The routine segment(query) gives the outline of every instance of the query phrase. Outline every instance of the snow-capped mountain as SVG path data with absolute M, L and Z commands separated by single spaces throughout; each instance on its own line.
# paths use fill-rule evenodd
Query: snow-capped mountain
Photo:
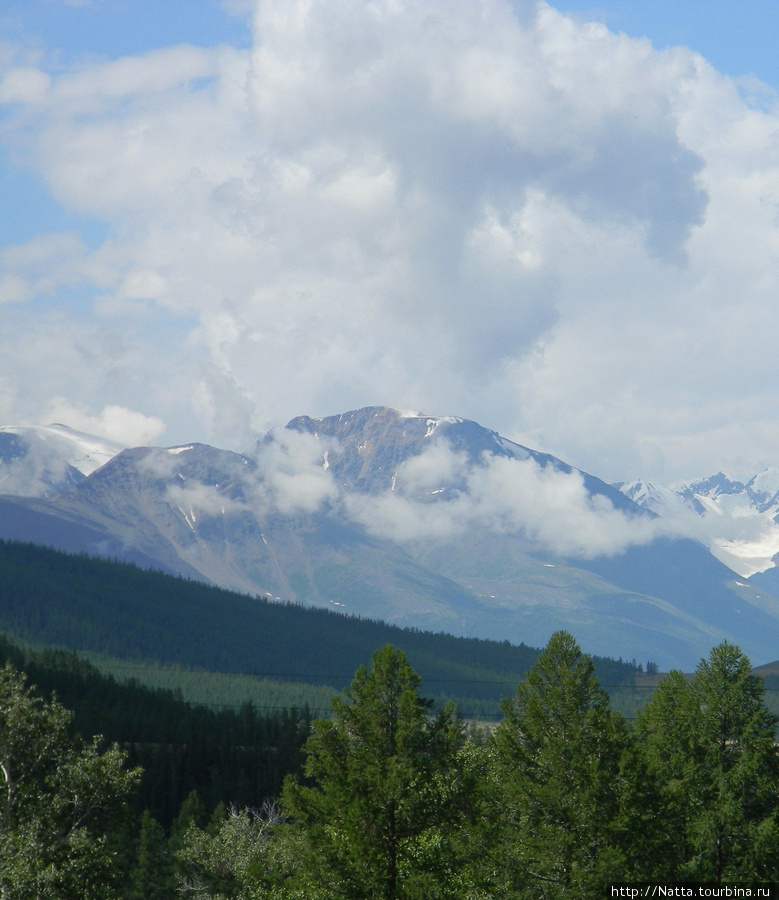
M 123 449 L 122 445 L 89 435 L 59 424 L 44 426 L 12 426 L 0 427 L 0 494 L 35 497 L 45 497 L 77 484 Z
M 773 569 L 779 549 L 779 468 L 771 467 L 757 474 L 745 482 L 732 480 L 722 473 L 703 479 L 663 486 L 641 481 L 617 485 L 624 494 L 639 505 L 663 517 L 678 521 L 680 530 L 686 529 L 708 545 L 712 554 L 735 572 L 745 578 Z
M 12 449 L 1 457 L 0 536 L 125 559 L 245 592 L 331 608 L 407 626 L 541 645 L 559 628 L 569 629 L 590 652 L 658 662 L 661 667 L 691 667 L 722 639 L 736 640 L 757 664 L 774 659 L 779 641 L 779 600 L 737 578 L 697 541 L 675 538 L 656 526 L 662 519 L 614 487 L 553 457 L 512 442 L 474 422 L 455 417 L 423 416 L 372 406 L 323 419 L 299 417 L 267 435 L 246 455 L 198 444 L 166 448 L 96 449 L 86 462 L 78 456 L 90 443 L 81 435 L 63 459 L 59 477 L 40 477 L 38 497 L 7 474 L 39 456 L 40 434 L 5 429 Z

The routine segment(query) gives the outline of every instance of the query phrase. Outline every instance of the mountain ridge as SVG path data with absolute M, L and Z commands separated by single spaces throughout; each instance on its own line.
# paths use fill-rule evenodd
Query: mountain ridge
M 0 538 L 35 540 L 35 529 L 51 546 L 112 556 L 246 593 L 332 609 L 434 631 L 544 645 L 552 632 L 565 627 L 595 653 L 654 660 L 666 668 L 693 666 L 719 640 L 735 638 L 758 663 L 775 658 L 779 627 L 779 602 L 763 589 L 741 582 L 697 543 L 662 532 L 663 521 L 613 486 L 552 456 L 518 445 L 468 419 L 416 415 L 382 407 L 369 407 L 321 419 L 302 416 L 264 436 L 244 455 L 198 443 L 169 447 L 125 448 L 78 481 L 51 495 L 0 498 Z
M 770 582 L 779 589 L 779 573 L 771 573 L 779 560 L 779 468 L 769 467 L 743 481 L 731 479 L 721 472 L 708 477 L 661 486 L 640 480 L 616 485 L 624 494 L 639 505 L 663 517 L 681 519 L 686 516 L 688 532 L 701 540 L 715 557 L 745 579 L 761 574 L 760 583 Z

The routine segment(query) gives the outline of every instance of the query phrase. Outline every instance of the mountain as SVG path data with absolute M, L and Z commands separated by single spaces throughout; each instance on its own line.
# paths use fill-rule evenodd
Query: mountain
M 474 422 L 455 417 L 419 416 L 381 407 L 371 407 L 325 418 L 299 417 L 262 438 L 250 452 L 240 454 L 196 443 L 170 448 L 129 448 L 116 453 L 102 466 L 42 497 L 0 497 L 0 537 L 30 539 L 56 547 L 107 555 L 236 590 L 435 631 L 543 646 L 555 629 L 568 628 L 589 652 L 657 662 L 662 667 L 692 668 L 719 640 L 734 640 L 759 664 L 775 658 L 779 634 L 779 602 L 763 589 L 738 580 L 697 541 L 670 537 L 657 526 L 663 520 L 616 488 L 551 456 L 511 442 Z
M 0 427 L 0 494 L 36 497 L 46 497 L 77 484 L 123 449 L 121 445 L 80 432 L 63 425 L 53 424 L 48 426 Z
M 687 522 L 690 531 L 696 531 L 715 557 L 744 578 L 769 590 L 779 590 L 779 572 L 775 569 L 779 556 L 779 468 L 764 469 L 745 482 L 732 480 L 722 473 L 689 482 L 681 482 L 668 486 L 658 486 L 641 481 L 617 485 L 623 493 L 639 505 L 661 516 Z
M 472 421 L 456 417 L 428 417 L 380 407 L 369 407 L 335 416 L 318 419 L 303 416 L 290 420 L 287 429 L 313 435 L 322 443 L 326 464 L 338 481 L 350 489 L 365 493 L 377 493 L 394 489 L 402 465 L 435 446 L 445 444 L 452 453 L 464 455 L 470 465 L 476 465 L 486 456 L 521 461 L 532 461 L 540 470 L 549 469 L 568 475 L 578 471 L 551 455 L 535 451 L 510 441 Z M 603 495 L 614 507 L 636 513 L 634 505 L 627 502 L 619 490 L 584 472 L 579 472 L 590 494 Z M 450 494 L 464 486 L 462 480 L 446 484 L 441 490 Z

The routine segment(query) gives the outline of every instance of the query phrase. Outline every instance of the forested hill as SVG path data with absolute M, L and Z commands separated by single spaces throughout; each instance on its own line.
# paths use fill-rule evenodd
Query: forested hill
M 278 796 L 285 775 L 301 770 L 301 749 L 310 729 L 310 716 L 306 710 L 261 711 L 245 705 L 238 709 L 210 709 L 185 703 L 175 691 L 148 688 L 136 682 L 120 683 L 72 653 L 56 650 L 22 648 L 0 634 L 0 669 L 7 663 L 24 672 L 35 691 L 48 700 L 53 697 L 73 714 L 73 731 L 88 740 L 94 735 L 101 735 L 106 743 L 118 742 L 128 754 L 128 767 L 140 766 L 144 772 L 130 807 L 136 818 L 145 809 L 167 828 L 193 790 L 210 813 L 219 803 L 258 807 L 264 800 Z
M 368 663 L 374 650 L 389 643 L 403 650 L 423 680 L 423 689 L 429 697 L 446 695 L 496 700 L 512 694 L 516 683 L 537 659 L 539 650 L 522 644 L 463 638 L 402 628 L 321 609 L 271 602 L 125 564 L 83 556 L 68 555 L 37 545 L 0 541 L 0 631 L 28 643 L 102 654 L 121 659 L 148 660 L 217 672 L 235 673 L 329 685 L 338 691 L 348 684 L 356 668 Z M 637 669 L 632 663 L 596 658 L 596 672 L 604 685 L 631 684 Z

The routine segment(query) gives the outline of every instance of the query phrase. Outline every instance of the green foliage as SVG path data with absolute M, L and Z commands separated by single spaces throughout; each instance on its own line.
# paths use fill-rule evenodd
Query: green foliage
M 591 658 L 583 655 L 574 639 L 565 632 L 556 632 L 512 700 L 503 702 L 505 718 L 494 732 L 492 760 L 493 790 L 492 816 L 497 826 L 492 836 L 497 888 L 519 897 L 598 897 L 608 883 L 635 877 L 635 855 L 632 848 L 633 835 L 625 820 L 634 806 L 634 787 L 641 781 L 623 719 L 610 711 L 608 694 L 598 685 Z
M 679 672 L 670 673 L 642 712 L 637 725 L 637 735 L 660 786 L 668 827 L 667 859 L 672 865 L 670 876 L 704 881 L 775 880 L 779 877 L 779 757 L 774 740 L 776 720 L 764 706 L 762 681 L 752 673 L 749 661 L 736 646 L 724 642 L 713 649 L 707 660 L 702 660 L 691 683 Z
M 84 736 L 102 733 L 108 741 L 122 743 L 132 765 L 144 769 L 139 789 L 132 802 L 132 811 L 138 815 L 145 809 L 165 828 L 170 826 L 186 797 L 195 789 L 209 810 L 220 802 L 256 806 L 267 798 L 277 796 L 287 773 L 300 771 L 302 763 L 301 747 L 309 731 L 308 713 L 284 710 L 263 714 L 246 704 L 239 709 L 213 710 L 184 703 L 175 691 L 151 690 L 135 682 L 119 684 L 73 654 L 54 650 L 23 650 L 0 635 L 0 664 L 5 659 L 24 669 L 44 696 L 56 695 L 73 713 L 75 729 Z
M 470 812 L 471 779 L 461 753 L 461 733 L 450 706 L 433 714 L 432 703 L 418 694 L 420 680 L 401 651 L 388 646 L 373 655 L 370 670 L 359 668 L 350 688 L 333 701 L 333 719 L 316 723 L 305 748 L 307 759 L 305 773 L 312 785 L 288 778 L 282 798 L 284 811 L 304 830 L 307 852 L 302 878 L 311 896 L 397 900 L 402 899 L 462 896 L 462 850 L 459 831 Z
M 299 865 L 299 839 L 292 831 L 280 827 L 281 817 L 275 804 L 265 804 L 259 809 L 233 810 L 206 829 L 192 826 L 186 832 L 182 846 L 177 853 L 180 870 L 180 896 L 212 900 L 268 900 L 274 897 L 289 896 L 284 887 Z
M 207 671 L 176 666 L 163 666 L 152 661 L 133 661 L 110 658 L 94 654 L 82 653 L 81 657 L 92 663 L 96 669 L 121 681 L 136 681 L 146 686 L 180 693 L 181 698 L 188 703 L 214 708 L 238 708 L 248 703 L 258 710 L 309 709 L 318 714 L 326 715 L 330 701 L 337 690 L 326 686 L 253 677 L 245 675 Z
M 388 646 L 374 654 L 370 668 L 359 667 L 350 687 L 333 700 L 331 719 L 316 721 L 305 744 L 305 775 L 286 779 L 279 809 L 271 800 L 224 808 L 247 773 L 240 753 L 248 751 L 263 769 L 277 758 L 277 784 L 301 745 L 300 721 L 290 744 L 250 707 L 224 713 L 190 707 L 172 694 L 113 682 L 70 653 L 25 651 L 0 639 L 0 655 L 28 662 L 51 691 L 59 681 L 81 710 L 78 718 L 91 723 L 90 704 L 107 716 L 114 702 L 122 708 L 121 725 L 163 740 L 130 746 L 131 754 L 144 745 L 152 763 L 152 791 L 166 795 L 166 822 L 146 810 L 129 828 L 119 813 L 139 809 L 128 800 L 138 774 L 127 771 L 123 754 L 73 737 L 73 716 L 58 703 L 35 694 L 13 666 L 0 670 L 0 895 L 9 900 L 56 898 L 171 900 L 180 895 L 203 900 L 354 900 L 463 898 L 600 898 L 613 881 L 771 881 L 779 877 L 779 761 L 773 739 L 776 720 L 765 708 L 762 685 L 737 647 L 720 644 L 690 679 L 677 672 L 665 677 L 631 733 L 596 679 L 594 665 L 568 633 L 556 633 L 511 699 L 504 702 L 504 721 L 492 732 L 462 729 L 449 705 L 439 710 L 419 693 L 421 680 L 402 651 Z M 205 797 L 188 786 L 192 768 L 206 766 L 195 781 L 211 791 Z
M 36 900 L 79 897 L 105 899 L 118 896 L 119 884 L 115 865 L 116 847 L 112 846 L 115 818 L 137 781 L 138 773 L 125 768 L 125 755 L 115 747 L 102 751 L 97 740 L 84 745 L 70 735 L 71 714 L 56 702 L 46 702 L 28 687 L 25 677 L 8 664 L 0 672 L 0 895 L 7 900 Z
M 463 712 L 496 715 L 499 701 L 537 659 L 538 651 L 522 644 L 456 637 L 402 628 L 321 609 L 271 602 L 116 562 L 66 554 L 35 545 L 0 541 L 0 629 L 25 642 L 72 649 L 122 660 L 154 661 L 163 665 L 326 686 L 336 691 L 348 684 L 358 666 L 366 663 L 375 649 L 389 643 L 403 650 L 422 679 L 428 696 L 454 699 Z M 607 684 L 631 683 L 637 669 L 620 661 L 598 660 L 598 668 Z
M 208 673 L 188 671 L 190 665 L 222 667 L 222 678 L 279 673 L 321 685 L 346 683 L 348 670 L 358 669 L 350 687 L 333 701 L 330 719 L 310 724 L 306 710 L 261 713 L 252 703 L 220 710 L 184 702 L 180 689 L 151 690 L 134 680 L 120 684 L 70 652 L 22 649 L 0 636 L 0 660 L 14 664 L 0 673 L 0 895 L 9 900 L 67 897 L 135 900 L 295 898 L 597 898 L 615 880 L 779 880 L 779 763 L 774 739 L 777 720 L 766 709 L 764 689 L 736 646 L 720 644 L 690 679 L 675 671 L 662 680 L 631 733 L 615 706 L 630 714 L 660 679 L 621 661 L 591 660 L 565 631 L 554 635 L 544 650 L 435 635 L 250 598 L 128 567 L 0 542 L 0 621 L 29 640 L 54 641 L 127 660 L 144 656 L 151 677 L 180 677 L 179 688 L 211 691 Z M 504 720 L 491 735 L 474 727 L 466 736 L 446 698 L 489 716 L 500 696 L 518 682 L 515 697 L 503 703 Z M 145 769 L 138 794 L 122 753 L 89 740 L 96 733 L 123 744 L 129 763 Z M 223 681 L 217 706 L 243 689 Z M 440 707 L 420 696 L 421 685 L 432 687 Z M 24 669 L 43 695 L 31 692 L 17 669 Z M 285 819 L 272 803 L 289 772 L 281 800 Z
M 172 855 L 162 826 L 145 810 L 140 822 L 137 860 L 130 877 L 130 890 L 127 900 L 174 900 L 177 885 Z

